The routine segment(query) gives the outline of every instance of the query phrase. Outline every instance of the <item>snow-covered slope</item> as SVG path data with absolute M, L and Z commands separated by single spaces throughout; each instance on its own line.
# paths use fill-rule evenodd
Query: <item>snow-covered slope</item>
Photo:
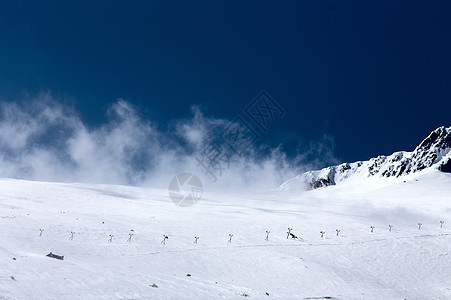
M 160 190 L 119 186 L 34 182 L 5 179 L 0 180 L 0 299 L 300 299 L 451 299 L 451 218 L 451 175 L 429 168 L 421 172 L 412 173 L 401 177 L 392 176 L 384 181 L 372 176 L 363 182 L 349 181 L 327 188 L 293 194 L 280 191 L 264 195 L 205 195 L 198 204 L 187 208 L 177 206 L 170 201 L 166 190 Z M 291 228 L 300 239 L 287 239 L 287 228 Z M 64 256 L 64 261 L 46 257 L 51 252 Z M 161 244 L 164 234 L 170 235 L 166 244 Z M 193 243 L 195 235 L 200 237 L 198 244 Z M 264 240 L 269 230 L 269 241 Z M 421 231 L 416 223 L 422 223 Z M 389 232 L 389 224 L 395 226 Z M 375 226 L 372 234 L 369 226 Z M 319 231 L 325 231 L 323 239 Z M 233 233 L 232 242 L 227 242 Z
M 318 171 L 310 171 L 295 177 L 283 183 L 279 188 L 283 190 L 298 190 L 313 189 L 337 184 L 350 179 L 360 179 L 374 176 L 383 177 L 398 177 L 421 171 L 428 168 L 432 168 L 437 169 L 443 172 L 451 172 L 451 128 L 440 127 L 435 130 L 419 144 L 413 152 L 400 151 L 388 156 L 379 156 L 368 161 L 360 161 L 352 163 L 346 163 L 336 166 L 328 167 Z

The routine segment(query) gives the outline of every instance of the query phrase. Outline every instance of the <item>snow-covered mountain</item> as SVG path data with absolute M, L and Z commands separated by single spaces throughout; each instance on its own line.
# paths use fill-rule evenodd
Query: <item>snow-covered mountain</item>
M 341 178 L 342 184 L 303 192 L 261 191 L 246 195 L 243 191 L 213 193 L 205 189 L 202 199 L 192 207 L 177 206 L 169 198 L 168 190 L 114 185 L 39 182 L 0 178 L 0 299 L 288 299 L 451 299 L 451 222 L 450 215 L 451 173 L 443 172 L 450 164 L 444 163 L 449 156 L 449 129 L 438 128 L 411 154 L 406 152 L 381 159 L 335 167 L 333 179 Z M 64 257 L 63 261 L 47 256 L 50 252 Z M 298 238 L 288 238 L 287 228 Z
M 352 163 L 345 163 L 335 166 L 327 167 L 321 170 L 310 171 L 297 176 L 283 183 L 280 187 L 281 190 L 307 189 L 314 189 L 337 184 L 350 179 L 364 178 L 376 176 L 383 177 L 398 177 L 421 171 L 428 168 L 433 168 L 443 172 L 451 173 L 451 127 L 447 128 L 443 126 L 431 132 L 412 152 L 400 151 L 387 156 L 382 155 L 367 161 L 360 161 Z
M 193 207 L 179 207 L 171 201 L 166 190 L 107 185 L 36 182 L 0 178 L 0 299 L 288 299 L 451 299 L 451 225 L 450 212 L 451 174 L 430 169 L 400 178 L 393 177 L 383 180 L 372 178 L 351 188 L 349 183 L 300 193 L 276 192 L 261 194 L 242 194 L 208 193 Z M 47 257 L 48 252 L 65 257 L 63 261 Z M 287 228 L 291 228 L 297 239 L 287 238 Z M 163 244 L 163 235 L 170 238 Z M 229 234 L 234 234 L 230 243 Z

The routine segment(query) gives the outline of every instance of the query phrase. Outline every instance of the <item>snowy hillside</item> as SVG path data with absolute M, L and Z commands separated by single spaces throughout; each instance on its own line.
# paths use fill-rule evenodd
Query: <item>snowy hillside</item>
M 349 181 L 332 187 L 294 194 L 279 191 L 264 195 L 205 195 L 198 204 L 187 208 L 177 206 L 169 199 L 167 191 L 123 186 L 50 183 L 0 179 L 0 299 L 404 299 L 451 299 L 451 199 L 451 174 L 429 168 L 421 172 L 416 172 L 400 177 L 393 176 L 384 180 L 372 177 L 362 182 Z M 64 256 L 64 261 L 45 256 L 50 252 Z M 299 238 L 287 239 L 287 227 Z M 162 245 L 163 235 L 170 238 Z M 199 237 L 198 244 L 193 243 L 195 235 Z M 266 242 L 266 231 L 271 231 Z M 234 234 L 229 244 L 229 234 Z
M 388 156 L 379 156 L 368 161 L 360 161 L 352 163 L 346 163 L 336 166 L 328 167 L 318 171 L 310 171 L 295 177 L 283 183 L 279 188 L 283 190 L 298 190 L 313 189 L 333 185 L 351 179 L 349 178 L 360 179 L 374 176 L 385 177 L 398 177 L 421 171 L 427 168 L 432 168 L 437 169 L 443 172 L 451 172 L 451 128 L 440 127 L 435 130 L 419 144 L 413 152 L 400 151 Z

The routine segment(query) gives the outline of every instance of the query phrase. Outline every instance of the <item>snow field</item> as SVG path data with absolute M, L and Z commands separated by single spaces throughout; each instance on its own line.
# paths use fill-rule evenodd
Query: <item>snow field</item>
M 34 182 L 6 179 L 0 181 L 0 299 L 242 299 L 246 298 L 263 299 L 375 299 L 451 299 L 451 217 L 451 176 L 438 172 L 421 172 L 403 179 L 370 180 L 295 194 L 272 192 L 247 195 L 206 194 L 197 205 L 186 208 L 176 206 L 170 200 L 165 190 L 120 186 Z M 303 241 L 286 239 L 288 226 Z M 65 256 L 64 262 L 44 256 L 50 252 Z M 166 245 L 161 244 L 164 234 L 170 235 Z M 198 244 L 193 244 L 194 236 L 200 236 Z M 232 243 L 227 242 L 229 233 L 233 234 Z M 131 242 L 127 242 L 130 232 L 134 233 Z M 266 230 L 272 231 L 265 242 Z M 110 233 L 114 235 L 112 242 L 108 242 Z M 388 224 L 394 225 L 392 231 L 388 231 Z M 370 226 L 375 226 L 374 233 L 370 232 Z M 440 220 L 446 221 L 441 229 Z M 417 222 L 424 225 L 418 230 Z M 71 231 L 76 232 L 70 241 Z M 41 237 L 38 229 L 44 229 Z M 337 237 L 335 229 L 341 229 Z M 326 231 L 322 239 L 320 231 Z

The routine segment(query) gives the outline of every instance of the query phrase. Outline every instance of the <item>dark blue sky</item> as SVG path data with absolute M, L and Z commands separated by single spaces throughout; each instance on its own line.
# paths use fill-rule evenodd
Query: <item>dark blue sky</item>
M 17 101 L 26 93 L 49 91 L 55 96 L 67 99 L 80 113 L 85 122 L 94 126 L 103 122 L 107 107 L 118 98 L 123 98 L 137 106 L 145 116 L 164 125 L 168 120 L 187 117 L 192 104 L 200 105 L 208 116 L 232 119 L 262 90 L 266 90 L 286 111 L 285 117 L 272 123 L 269 130 L 260 141 L 272 145 L 283 143 L 286 151 L 292 154 L 299 140 L 306 142 L 319 139 L 325 133 L 335 138 L 335 155 L 342 161 L 362 160 L 381 154 L 389 154 L 398 150 L 411 150 L 432 130 L 441 125 L 451 125 L 451 1 L 312 1 L 111 1 L 68 2 L 64 1 L 11 1 L 0 4 L 0 98 L 5 101 Z

